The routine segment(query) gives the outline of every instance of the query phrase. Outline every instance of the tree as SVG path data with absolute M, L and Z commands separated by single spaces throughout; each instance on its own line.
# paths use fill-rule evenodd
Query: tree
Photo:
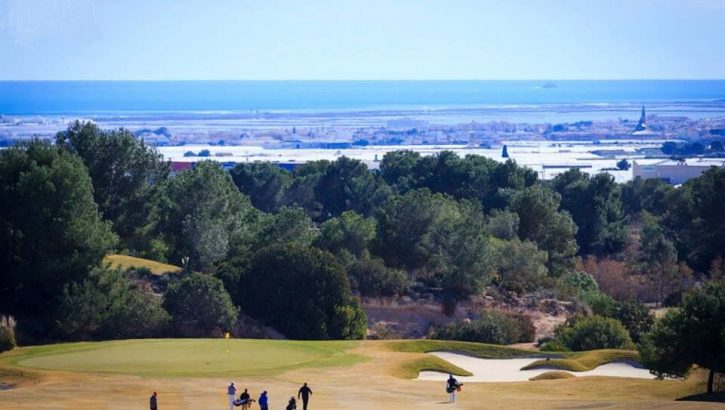
M 637 177 L 620 186 L 623 209 L 627 215 L 633 215 L 642 211 L 646 211 L 658 215 L 663 215 L 667 207 L 667 197 L 673 189 L 673 186 L 660 179 L 654 178 L 641 179 L 641 177 Z
M 79 158 L 62 149 L 41 141 L 33 141 L 0 151 L 0 273 L 0 311 L 12 314 L 20 319 L 21 326 L 38 326 L 30 332 L 41 336 L 49 327 L 42 324 L 50 317 L 57 298 L 67 282 L 82 280 L 88 273 L 117 242 L 109 224 L 102 222 L 92 195 L 92 185 L 86 169 Z M 23 321 L 28 316 L 35 318 L 31 321 Z
M 312 221 L 302 208 L 296 207 L 283 207 L 275 214 L 266 214 L 261 216 L 257 224 L 257 236 L 255 240 L 255 250 L 278 243 L 283 243 L 294 242 L 306 246 L 310 246 L 319 234 Z
M 169 246 L 166 257 L 172 261 L 181 261 L 183 257 L 189 257 L 188 267 L 197 269 L 208 270 L 217 262 L 225 258 L 228 254 L 232 243 L 239 242 L 240 238 L 251 236 L 253 223 L 256 217 L 256 213 L 247 199 L 235 187 L 230 176 L 215 163 L 210 161 L 202 161 L 192 170 L 184 171 L 165 181 L 159 193 L 155 198 L 154 209 L 148 231 L 159 235 Z M 242 242 L 252 241 L 248 239 Z
M 238 189 L 244 194 L 249 196 L 252 204 L 258 209 L 265 212 L 276 212 L 280 206 L 282 201 L 284 191 L 291 180 L 291 176 L 290 172 L 273 163 L 265 162 L 258 163 L 245 163 L 237 164 L 230 172 L 233 180 Z
M 315 190 L 322 176 L 330 166 L 330 161 L 319 160 L 306 163 L 293 171 L 293 178 L 284 193 L 282 203 L 287 206 L 294 206 L 303 208 L 313 220 L 318 220 L 323 219 L 323 206 L 315 195 Z
M 602 255 L 620 251 L 624 247 L 626 232 L 624 226 L 624 215 L 622 211 L 621 194 L 620 188 L 611 175 L 604 173 L 597 174 L 591 178 L 586 174 L 577 169 L 572 169 L 555 177 L 552 183 L 553 188 L 561 195 L 561 208 L 569 212 L 578 228 L 576 238 L 582 254 L 586 255 L 591 254 Z
M 457 202 L 453 199 L 440 193 L 434 194 L 426 188 L 408 191 L 405 195 L 392 197 L 378 212 L 378 225 L 375 246 L 376 254 L 383 257 L 389 266 L 404 268 L 414 276 L 419 276 L 423 279 L 432 280 L 456 297 L 465 296 L 478 291 L 490 281 L 493 265 L 490 260 L 492 252 L 484 227 L 483 211 L 477 202 L 467 201 Z
M 140 291 L 126 278 L 125 273 L 120 270 L 97 268 L 84 281 L 67 284 L 62 294 L 56 315 L 56 324 L 59 332 L 64 338 L 72 340 L 107 339 L 162 337 L 170 323 L 170 316 L 161 306 L 161 299 L 154 295 Z
M 617 162 L 616 166 L 621 170 L 629 170 L 631 166 L 627 160 L 626 158 Z
M 496 270 L 497 276 L 497 282 L 499 286 L 505 289 L 518 292 L 532 291 L 544 286 L 546 284 L 548 271 L 545 265 L 547 258 L 546 253 L 538 250 L 535 243 L 528 241 L 521 242 L 520 240 L 515 239 L 510 241 L 501 241 L 497 242 Z
M 492 280 L 493 266 L 492 260 L 494 251 L 486 234 L 483 221 L 483 212 L 478 202 L 464 201 L 452 212 L 441 215 L 441 219 L 435 224 L 430 237 L 431 241 L 432 257 L 429 264 L 428 270 L 434 272 L 444 289 L 453 297 L 460 298 L 480 292 Z
M 408 150 L 390 151 L 384 155 L 380 164 L 380 170 L 381 176 L 388 184 L 396 189 L 400 193 L 404 193 L 417 186 L 416 178 L 413 172 L 414 166 L 421 157 L 418 152 Z
M 488 234 L 499 239 L 510 240 L 518 237 L 519 223 L 519 217 L 517 213 L 504 210 L 493 210 L 489 215 L 486 221 L 485 229 Z
M 357 259 L 361 259 L 368 249 L 375 236 L 376 222 L 374 218 L 365 218 L 352 211 L 345 211 L 339 217 L 330 219 L 320 225 L 320 235 L 315 242 L 316 246 L 329 251 L 338 256 L 342 256 L 345 252 Z
M 512 194 L 511 204 L 510 208 L 518 214 L 519 218 L 518 237 L 524 240 L 536 242 L 538 248 L 547 252 L 547 267 L 553 276 L 559 276 L 574 267 L 577 250 L 575 236 L 577 232 L 577 227 L 568 213 L 558 211 L 560 196 L 550 189 L 540 185 L 534 185 L 522 189 Z
M 718 257 L 725 258 L 725 215 L 721 209 L 725 199 L 725 168 L 712 167 L 699 177 L 690 180 L 674 191 L 667 199 L 669 206 L 663 218 L 663 224 L 668 227 L 671 232 L 676 233 L 677 246 L 680 254 L 692 268 L 699 272 L 706 272 L 712 260 Z
M 640 244 L 636 260 L 638 270 L 642 273 L 650 277 L 655 286 L 657 297 L 657 303 L 661 304 L 677 272 L 677 252 L 673 243 L 667 237 L 663 229 L 657 222 L 655 218 L 645 214 L 644 221 L 640 238 Z
M 363 215 L 371 215 L 379 205 L 383 203 L 392 191 L 381 179 L 376 179 L 363 162 L 345 157 L 340 157 L 327 168 L 318 181 L 314 189 L 314 196 L 322 206 L 322 213 L 320 217 L 324 220 L 329 218 L 339 216 L 343 211 L 352 210 Z
M 633 342 L 638 343 L 640 340 L 641 336 L 648 332 L 654 323 L 654 318 L 647 306 L 637 302 L 629 301 L 631 302 L 622 302 L 617 304 L 613 317 L 621 322 L 628 331 Z
M 456 207 L 455 201 L 440 194 L 433 194 L 429 189 L 418 189 L 409 191 L 402 196 L 398 195 L 391 197 L 385 205 L 378 211 L 377 216 L 378 221 L 375 248 L 376 254 L 382 256 L 388 266 L 404 268 L 410 272 L 414 272 L 425 267 L 431 257 L 432 252 L 430 238 L 431 232 L 445 213 L 452 212 Z
M 386 267 L 383 260 L 379 258 L 366 258 L 353 262 L 349 268 L 349 278 L 352 288 L 365 296 L 390 296 L 399 295 L 403 293 L 407 287 L 407 278 L 404 272 L 400 270 Z
M 304 247 L 291 243 L 283 245 L 275 245 L 262 249 L 255 254 L 250 267 L 242 282 L 245 287 L 245 297 L 242 301 L 242 308 L 255 318 L 261 319 L 281 332 L 288 337 L 302 339 L 359 339 L 364 336 L 366 325 L 365 314 L 351 294 L 347 275 L 344 269 L 332 254 L 315 248 Z
M 221 280 L 209 275 L 198 273 L 192 273 L 179 281 L 171 284 L 168 288 L 164 298 L 164 306 L 172 316 L 174 324 L 177 329 L 184 325 L 192 325 L 209 332 L 216 328 L 223 330 L 230 330 L 236 321 L 238 313 L 232 302 L 230 297 Z
M 710 370 L 707 388 L 708 394 L 713 392 L 714 374 L 725 372 L 725 320 L 725 282 L 715 281 L 694 290 L 684 298 L 681 308 L 668 311 L 666 315 L 655 323 L 651 331 L 643 337 L 639 350 L 643 364 L 659 377 L 686 377 L 694 364 Z
M 114 231 L 120 237 L 123 246 L 133 249 L 147 247 L 146 240 L 143 234 L 139 232 L 139 227 L 143 226 L 148 218 L 149 209 L 147 205 L 156 186 L 166 178 L 169 172 L 169 164 L 163 160 L 161 155 L 129 131 L 124 129 L 109 131 L 101 130 L 95 123 L 75 121 L 66 130 L 56 134 L 56 144 L 79 156 L 88 169 L 93 187 L 93 196 L 104 219 L 112 222 Z

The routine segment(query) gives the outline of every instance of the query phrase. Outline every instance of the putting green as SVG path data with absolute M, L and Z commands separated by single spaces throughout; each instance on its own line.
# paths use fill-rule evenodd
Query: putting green
M 301 368 L 350 365 L 364 361 L 364 357 L 347 352 L 358 342 L 326 341 L 235 340 L 213 339 L 151 339 L 88 343 L 77 343 L 25 348 L 24 352 L 12 359 L 12 363 L 18 366 L 38 369 L 131 374 L 147 376 L 223 376 L 227 375 L 244 376 L 270 375 Z

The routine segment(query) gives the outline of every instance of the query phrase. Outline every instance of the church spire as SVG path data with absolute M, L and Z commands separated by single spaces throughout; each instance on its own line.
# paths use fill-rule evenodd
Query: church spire
M 643 106 L 642 105 L 642 110 L 641 117 L 638 123 L 635 128 L 635 132 L 641 131 L 645 131 L 647 128 L 647 123 L 645 107 Z

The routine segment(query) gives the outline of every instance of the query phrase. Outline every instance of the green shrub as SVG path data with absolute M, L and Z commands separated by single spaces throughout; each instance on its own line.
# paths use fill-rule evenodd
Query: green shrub
M 545 342 L 540 343 L 540 351 L 549 352 L 553 352 L 570 351 L 570 349 L 560 341 L 556 339 L 552 339 Z
M 56 324 L 58 332 L 62 338 L 74 340 L 140 338 L 160 337 L 164 335 L 170 323 L 170 316 L 162 306 L 159 297 L 139 290 L 132 284 L 120 269 L 99 269 L 94 270 L 87 279 L 80 283 L 70 283 L 64 288 L 56 314 Z
M 271 246 L 260 250 L 253 256 L 248 272 L 244 274 L 242 281 L 244 296 L 241 300 L 243 310 L 250 315 L 274 327 L 288 337 L 300 339 L 358 339 L 363 337 L 366 330 L 366 317 L 364 312 L 351 294 L 349 282 L 345 270 L 334 255 L 326 251 L 293 243 Z
M 175 325 L 190 324 L 206 330 L 217 328 L 229 330 L 237 320 L 237 310 L 234 306 L 228 293 L 225 289 L 222 281 L 215 277 L 198 273 L 193 273 L 170 285 L 165 295 L 164 306 L 172 316 Z
M 389 296 L 402 294 L 405 290 L 407 286 L 407 278 L 404 272 L 400 270 L 386 267 L 382 259 L 375 258 L 361 260 L 353 263 L 350 267 L 349 272 L 349 276 L 352 288 L 358 290 L 362 295 L 371 296 Z
M 574 351 L 582 351 L 598 349 L 633 349 L 634 345 L 627 331 L 622 324 L 622 323 L 615 319 L 598 316 L 586 318 L 578 317 L 555 329 L 556 338 L 564 345 Z
M 590 292 L 599 290 L 599 286 L 593 276 L 585 272 L 579 271 L 574 271 L 566 274 L 560 278 L 563 285 L 577 293 L 582 292 Z
M 0 352 L 8 351 L 13 349 L 16 346 L 15 331 L 16 322 L 12 316 L 8 316 L 2 315 L 0 318 Z
M 608 317 L 612 317 L 615 312 L 617 305 L 616 301 L 606 294 L 599 291 L 589 291 L 585 292 L 580 292 L 577 297 L 588 306 L 591 308 L 592 312 L 596 315 Z
M 452 323 L 434 330 L 430 337 L 434 339 L 454 340 L 498 344 L 510 344 L 522 342 L 530 342 L 534 340 L 533 328 L 533 324 L 527 316 L 496 311 L 484 311 L 479 319 L 468 322 L 458 322 Z

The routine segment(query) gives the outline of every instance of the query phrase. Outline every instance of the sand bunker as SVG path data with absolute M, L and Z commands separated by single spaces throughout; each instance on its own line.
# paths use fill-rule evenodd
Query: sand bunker
M 455 377 L 462 382 L 508 382 L 527 381 L 532 377 L 553 370 L 547 369 L 519 370 L 536 360 L 535 358 L 511 359 L 482 359 L 458 354 L 443 352 L 433 352 L 432 354 L 472 373 L 474 376 L 464 377 Z M 649 379 L 654 379 L 653 375 L 646 369 L 636 367 L 631 364 L 618 362 L 605 364 L 589 371 L 579 372 L 568 372 L 578 377 L 583 376 L 599 376 L 622 377 Z M 445 381 L 449 375 L 443 373 L 430 371 L 421 371 L 417 380 L 438 381 Z

